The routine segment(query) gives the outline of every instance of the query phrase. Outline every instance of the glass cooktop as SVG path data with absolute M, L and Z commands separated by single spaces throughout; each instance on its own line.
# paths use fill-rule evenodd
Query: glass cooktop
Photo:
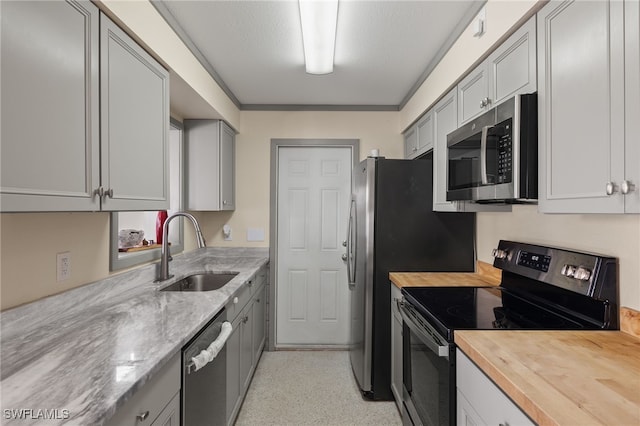
M 499 287 L 406 287 L 401 290 L 406 301 L 415 307 L 422 316 L 438 330 L 448 341 L 453 341 L 453 331 L 457 329 L 535 329 L 552 330 L 594 328 L 593 324 L 552 308 L 522 297 L 507 289 Z

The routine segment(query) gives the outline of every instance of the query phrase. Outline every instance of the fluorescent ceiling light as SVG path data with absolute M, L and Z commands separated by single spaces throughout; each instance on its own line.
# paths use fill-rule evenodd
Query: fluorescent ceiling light
M 304 52 L 305 58 L 306 72 L 312 74 L 327 74 L 333 72 L 333 65 L 335 46 L 338 5 L 338 0 L 299 0 L 299 4 L 303 39 Z

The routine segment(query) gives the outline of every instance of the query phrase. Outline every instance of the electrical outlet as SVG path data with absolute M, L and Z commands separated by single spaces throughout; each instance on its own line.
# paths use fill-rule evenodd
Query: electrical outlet
M 63 252 L 57 254 L 57 280 L 58 282 L 66 280 L 71 277 L 71 252 Z

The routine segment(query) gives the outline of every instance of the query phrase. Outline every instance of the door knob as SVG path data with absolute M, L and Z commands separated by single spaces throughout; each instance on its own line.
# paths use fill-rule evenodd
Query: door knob
M 345 247 L 347 246 L 347 242 L 345 239 L 342 243 L 342 246 Z
M 343 253 L 341 257 L 343 261 L 347 261 L 348 257 L 346 253 Z

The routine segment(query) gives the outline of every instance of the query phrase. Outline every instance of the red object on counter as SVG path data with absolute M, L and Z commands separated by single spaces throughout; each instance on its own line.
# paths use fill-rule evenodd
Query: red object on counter
M 163 240 L 163 228 L 164 224 L 168 217 L 167 211 L 165 210 L 160 210 L 162 211 L 158 211 L 157 215 L 156 224 L 156 244 L 162 244 Z

